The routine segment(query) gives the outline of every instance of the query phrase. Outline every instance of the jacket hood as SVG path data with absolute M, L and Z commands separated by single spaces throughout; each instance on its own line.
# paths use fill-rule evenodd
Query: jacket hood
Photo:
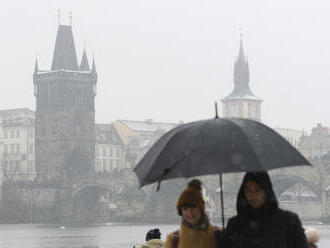
M 266 201 L 262 208 L 268 212 L 270 211 L 274 211 L 278 209 L 278 202 L 275 195 L 270 178 L 267 172 L 247 172 L 244 177 L 238 193 L 236 207 L 238 216 L 239 215 L 250 215 L 248 214 L 256 210 L 253 210 L 250 206 L 245 196 L 244 190 L 245 186 L 249 181 L 253 181 L 255 182 L 265 191 L 266 195 Z

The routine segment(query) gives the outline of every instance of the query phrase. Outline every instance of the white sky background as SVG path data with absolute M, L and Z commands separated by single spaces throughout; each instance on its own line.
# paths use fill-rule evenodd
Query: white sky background
M 39 69 L 50 69 L 58 23 L 57 10 L 61 8 L 61 24 L 69 24 L 69 11 L 73 12 L 73 30 L 78 58 L 80 63 L 85 39 L 90 65 L 94 52 L 98 77 L 98 95 L 96 99 L 96 123 L 109 123 L 117 119 L 143 120 L 151 117 L 156 121 L 177 122 L 181 120 L 185 122 L 214 117 L 214 102 L 228 95 L 233 87 L 233 69 L 235 57 L 238 53 L 240 28 L 242 27 L 245 53 L 248 55 L 250 68 L 250 86 L 254 94 L 263 99 L 263 121 L 271 126 L 309 130 L 319 122 L 330 127 L 330 28 L 330 5 L 328 1 L 278 0 L 274 1 L 260 0 L 223 1 L 215 0 L 204 1 L 184 0 L 158 0 L 50 1 L 16 1 L 12 0 L 1 3 L 0 28 L 1 32 L 0 47 L 1 60 L 0 109 L 23 107 L 35 108 L 32 77 L 36 52 L 38 51 Z

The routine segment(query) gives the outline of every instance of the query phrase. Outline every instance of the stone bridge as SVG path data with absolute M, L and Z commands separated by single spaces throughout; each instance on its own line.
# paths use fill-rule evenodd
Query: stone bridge
M 2 185 L 1 215 L 6 222 L 70 222 L 75 223 L 96 221 L 98 218 L 103 219 L 111 218 L 114 216 L 109 216 L 109 207 L 113 210 L 112 214 L 115 214 L 116 207 L 121 210 L 124 205 L 131 201 L 139 201 L 143 196 L 144 192 L 139 190 L 137 180 L 135 176 L 131 170 L 123 170 L 110 173 L 104 173 L 100 174 L 96 173 L 75 177 L 66 180 L 54 182 L 7 182 Z M 131 210 L 128 206 L 127 210 Z M 100 202 L 101 197 L 103 202 Z M 111 205 L 109 204 L 117 202 Z
M 8 217 L 10 222 L 75 222 L 96 221 L 99 219 L 103 221 L 107 220 L 112 221 L 114 217 L 136 216 L 136 213 L 141 213 L 145 207 L 146 200 L 151 195 L 147 190 L 139 190 L 137 179 L 132 170 L 128 169 L 127 170 L 117 171 L 109 173 L 96 173 L 73 177 L 66 180 L 55 182 L 7 182 L 2 187 L 2 193 L 1 216 Z M 279 196 L 286 190 L 292 187 L 296 186 L 304 188 L 314 193 L 317 197 L 317 201 L 322 203 L 322 216 L 329 219 L 330 213 L 330 194 L 330 178 L 329 174 L 330 168 L 329 163 L 319 160 L 311 161 L 315 167 L 295 167 L 291 168 L 274 170 L 270 172 L 276 194 Z M 227 178 L 234 187 L 240 179 Z M 216 189 L 208 188 L 209 192 L 214 191 Z M 214 185 L 218 185 L 216 176 Z M 156 195 L 157 199 L 163 197 Z
M 109 216 L 111 208 L 114 215 L 118 207 L 121 209 L 131 200 L 135 200 L 142 197 L 144 192 L 139 190 L 137 180 L 135 176 L 131 170 L 123 170 L 110 173 L 95 173 L 77 177 L 75 177 L 72 181 L 66 182 L 65 186 L 61 191 L 59 202 L 61 202 L 61 207 L 60 211 L 62 220 L 79 221 L 94 221 L 99 218 L 103 219 L 112 218 L 115 216 Z

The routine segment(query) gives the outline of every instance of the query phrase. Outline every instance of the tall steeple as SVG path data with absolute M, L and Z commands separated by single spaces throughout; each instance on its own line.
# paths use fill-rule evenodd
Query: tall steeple
M 37 74 L 39 69 L 38 68 L 38 61 L 36 57 L 35 63 L 34 74 Z
M 57 34 L 54 52 L 51 70 L 62 70 L 60 69 L 78 71 L 79 69 L 75 47 L 71 26 L 65 25 L 59 25 L 58 29 Z
M 256 98 L 251 91 L 249 85 L 249 66 L 248 61 L 244 54 L 242 35 L 241 35 L 239 52 L 234 67 L 234 88 L 231 94 L 225 98 L 247 97 L 249 97 Z
M 241 33 L 240 41 L 240 45 L 239 49 L 238 56 L 235 61 L 234 68 L 234 76 L 233 74 L 234 87 L 231 93 L 226 97 L 222 99 L 222 110 L 223 117 L 233 117 L 248 118 L 256 120 L 261 122 L 261 104 L 262 100 L 254 95 L 251 91 L 249 85 L 249 66 L 247 58 L 244 54 L 242 34 Z
M 89 71 L 90 69 L 87 56 L 86 53 L 86 49 L 84 48 L 83 54 L 80 66 L 80 70 L 83 71 Z
M 92 68 L 91 72 L 96 73 L 96 69 L 94 56 L 93 59 Z

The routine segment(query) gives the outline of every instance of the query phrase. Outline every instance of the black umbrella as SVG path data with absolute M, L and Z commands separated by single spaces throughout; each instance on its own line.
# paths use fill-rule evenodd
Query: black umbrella
M 215 119 L 203 120 L 181 125 L 164 134 L 149 150 L 134 169 L 141 186 L 156 182 L 160 183 L 163 180 L 181 177 L 190 177 L 213 174 L 220 174 L 220 180 L 221 198 L 222 206 L 222 219 L 224 224 L 222 181 L 222 173 L 234 172 L 261 171 L 292 166 L 305 165 L 311 165 L 296 149 L 274 130 L 259 122 L 248 119 L 236 118 L 213 118 Z

